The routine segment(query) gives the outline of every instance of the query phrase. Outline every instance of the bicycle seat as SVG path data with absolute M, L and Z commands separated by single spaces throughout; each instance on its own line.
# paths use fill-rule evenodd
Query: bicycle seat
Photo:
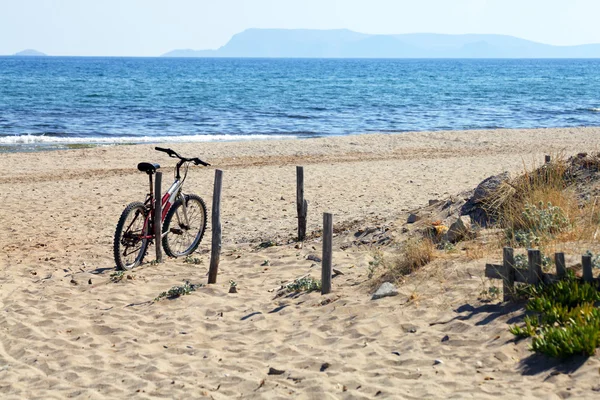
M 137 167 L 139 171 L 145 172 L 149 174 L 152 174 L 156 172 L 156 170 L 160 168 L 160 165 L 155 163 L 141 162 L 143 163 L 139 163 Z

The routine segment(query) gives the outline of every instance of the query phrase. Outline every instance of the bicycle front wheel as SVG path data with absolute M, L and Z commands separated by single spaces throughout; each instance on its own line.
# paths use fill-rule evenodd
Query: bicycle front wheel
M 128 205 L 122 213 L 116 228 L 114 240 L 114 256 L 117 268 L 121 270 L 129 270 L 141 264 L 148 248 L 149 240 L 143 238 L 148 236 L 147 232 L 149 227 L 146 221 L 146 210 L 144 204 L 139 202 L 135 202 Z
M 183 206 L 181 199 L 177 200 L 170 209 L 165 218 L 163 226 L 163 237 L 162 241 L 164 250 L 167 255 L 171 257 L 177 257 L 186 256 L 194 252 L 200 244 L 206 228 L 206 221 L 207 215 L 205 203 L 199 196 L 192 194 L 185 196 L 188 223 L 186 224 Z

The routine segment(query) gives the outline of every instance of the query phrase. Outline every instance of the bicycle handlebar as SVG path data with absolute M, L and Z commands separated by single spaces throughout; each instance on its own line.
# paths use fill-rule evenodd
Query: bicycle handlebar
M 196 165 L 210 166 L 210 164 L 205 162 L 198 158 L 186 158 L 179 155 L 178 153 L 171 149 L 167 148 L 155 147 L 155 150 L 166 153 L 171 157 L 174 158 L 178 158 L 183 161 L 186 162 L 192 162 Z

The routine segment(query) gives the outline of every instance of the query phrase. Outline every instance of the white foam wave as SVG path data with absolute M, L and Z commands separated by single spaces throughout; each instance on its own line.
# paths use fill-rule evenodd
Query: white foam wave
M 0 138 L 0 144 L 8 145 L 15 144 L 103 144 L 144 143 L 179 142 L 204 142 L 227 141 L 242 141 L 255 140 L 278 139 L 295 138 L 298 136 L 292 135 L 267 135 L 263 134 L 247 135 L 195 135 L 173 136 L 146 136 L 134 137 L 130 136 L 122 137 L 90 137 L 84 138 L 80 137 L 76 138 L 26 134 L 24 135 L 4 136 Z
M 600 108 L 590 108 L 589 110 L 593 112 L 600 112 Z

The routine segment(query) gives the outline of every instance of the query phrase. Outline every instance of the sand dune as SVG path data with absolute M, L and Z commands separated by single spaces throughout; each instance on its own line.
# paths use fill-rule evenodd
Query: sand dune
M 370 301 L 368 271 L 374 248 L 370 246 L 347 246 L 357 229 L 373 226 L 398 227 L 410 209 L 473 187 L 485 177 L 507 170 L 516 171 L 547 153 L 595 151 L 600 143 L 599 128 L 508 131 L 431 132 L 390 135 L 366 135 L 306 140 L 172 145 L 182 154 L 201 157 L 215 166 L 191 169 L 186 188 L 202 196 L 210 207 L 214 168 L 224 169 L 223 204 L 223 254 L 217 283 L 175 300 L 151 301 L 160 293 L 181 282 L 206 283 L 210 241 L 209 232 L 196 255 L 199 265 L 175 258 L 159 265 L 144 264 L 119 282 L 113 283 L 112 237 L 117 219 L 127 202 L 144 199 L 147 178 L 134 168 L 139 161 L 161 162 L 165 178 L 169 178 L 173 162 L 150 145 L 124 146 L 23 154 L 0 154 L 0 315 L 0 395 L 4 398 L 185 398 L 380 398 L 595 398 L 598 394 L 598 356 L 557 369 L 530 355 L 526 343 L 514 343 L 506 325 L 524 312 L 517 305 L 512 308 L 479 301 L 484 260 L 458 262 L 439 260 L 405 281 L 397 297 Z M 302 275 L 320 276 L 320 266 L 306 256 L 322 252 L 319 237 L 312 237 L 299 249 L 292 240 L 295 235 L 295 165 L 305 165 L 306 197 L 309 201 L 309 232 L 319 230 L 322 211 L 333 212 L 339 233 L 334 241 L 334 263 L 344 274 L 334 278 L 334 292 L 324 297 L 317 293 L 276 297 L 276 288 Z M 281 245 L 257 250 L 259 242 L 273 240 Z M 238 283 L 238 294 L 228 294 L 230 279 Z M 284 373 L 268 376 L 269 367 Z

